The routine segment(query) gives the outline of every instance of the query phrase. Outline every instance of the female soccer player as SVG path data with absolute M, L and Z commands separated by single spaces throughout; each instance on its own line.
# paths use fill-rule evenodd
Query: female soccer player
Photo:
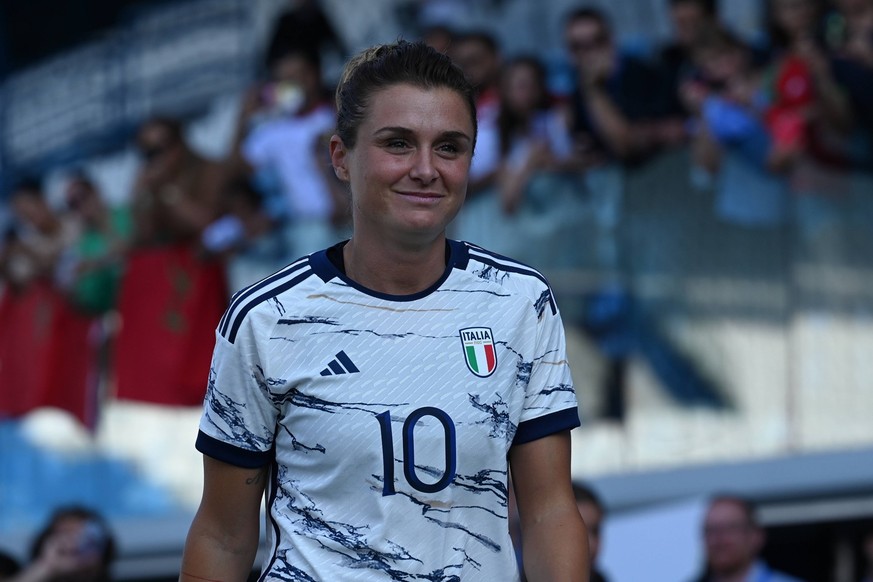
M 250 572 L 258 545 L 260 496 L 266 491 L 268 557 L 261 580 L 519 580 L 519 573 L 508 529 L 508 483 L 510 466 L 519 509 L 525 568 L 529 580 L 587 580 L 586 532 L 574 502 L 569 475 L 570 429 L 578 425 L 577 404 L 566 358 L 562 324 L 549 286 L 536 270 L 472 245 L 446 239 L 445 230 L 464 200 L 477 126 L 471 88 L 448 58 L 423 44 L 403 42 L 368 49 L 349 61 L 337 91 L 337 132 L 329 142 L 333 170 L 350 188 L 354 231 L 350 240 L 308 256 L 235 295 L 219 325 L 197 448 L 204 453 L 205 484 L 202 502 L 188 535 L 180 580 L 244 580 Z

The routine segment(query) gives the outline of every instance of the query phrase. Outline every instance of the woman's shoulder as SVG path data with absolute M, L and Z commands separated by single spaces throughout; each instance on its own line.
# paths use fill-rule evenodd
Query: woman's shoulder
M 271 326 L 295 311 L 297 302 L 305 302 L 307 297 L 312 291 L 313 280 L 318 287 L 323 283 L 317 272 L 313 267 L 309 256 L 304 256 L 272 274 L 246 286 L 234 293 L 218 325 L 218 333 L 231 343 L 235 343 L 241 330 L 257 328 L 264 325 Z
M 554 312 L 554 301 L 549 283 L 544 275 L 540 271 L 533 267 L 515 259 L 489 250 L 476 244 L 464 241 L 456 244 L 461 245 L 466 255 L 463 265 L 466 271 L 478 278 L 500 286 L 503 290 L 523 296 L 536 304 L 542 303 L 551 305 Z

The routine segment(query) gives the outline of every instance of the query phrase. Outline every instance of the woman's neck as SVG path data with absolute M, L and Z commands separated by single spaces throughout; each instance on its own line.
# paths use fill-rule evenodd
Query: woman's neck
M 423 291 L 437 282 L 446 270 L 446 248 L 444 235 L 431 244 L 419 247 L 384 244 L 369 245 L 354 236 L 343 248 L 343 259 L 347 277 L 359 284 L 377 292 L 394 295 L 408 295 Z

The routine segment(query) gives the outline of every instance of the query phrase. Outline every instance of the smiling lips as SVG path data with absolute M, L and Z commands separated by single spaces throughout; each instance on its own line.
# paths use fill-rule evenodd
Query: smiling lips
M 400 195 L 406 198 L 423 201 L 436 201 L 444 197 L 442 194 L 431 192 L 399 192 Z

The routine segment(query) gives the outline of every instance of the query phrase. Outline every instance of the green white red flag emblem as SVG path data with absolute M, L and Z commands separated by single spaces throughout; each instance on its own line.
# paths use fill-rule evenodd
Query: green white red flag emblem
M 459 332 L 466 364 L 469 370 L 477 376 L 482 377 L 490 376 L 496 370 L 497 360 L 495 346 L 492 332 L 490 328 L 475 327 L 462 329 Z

